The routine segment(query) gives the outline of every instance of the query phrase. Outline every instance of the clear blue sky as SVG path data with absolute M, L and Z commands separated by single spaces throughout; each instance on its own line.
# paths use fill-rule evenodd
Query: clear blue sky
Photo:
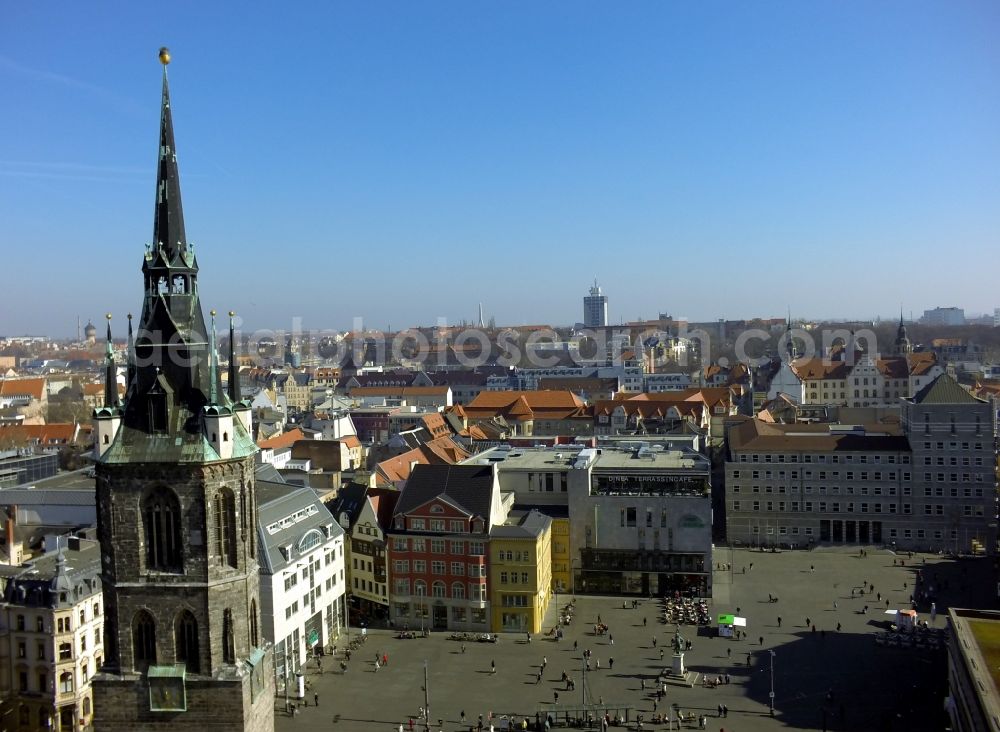
M 978 312 L 996 307 L 1000 215 L 1000 4 L 993 2 L 790 2 L 603 2 L 4 3 L 0 12 L 0 276 L 0 333 L 72 334 L 77 320 L 141 308 L 141 252 L 151 236 L 160 87 L 159 45 L 172 49 L 171 87 L 188 236 L 198 247 L 205 308 L 237 309 L 250 327 L 287 327 L 294 315 L 308 328 L 348 327 L 355 315 L 374 328 L 473 319 L 480 301 L 499 323 L 574 322 L 582 318 L 581 298 L 596 274 L 609 296 L 612 321 L 667 312 L 696 319 L 783 315 L 864 317 L 950 304 Z

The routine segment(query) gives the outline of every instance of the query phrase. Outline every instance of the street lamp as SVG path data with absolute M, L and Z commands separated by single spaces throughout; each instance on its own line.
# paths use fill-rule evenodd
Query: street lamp
M 769 704 L 770 714 L 773 718 L 775 714 L 774 700 L 775 698 L 774 685 L 774 663 L 776 654 L 774 650 L 769 651 L 771 657 L 770 672 L 770 685 L 771 687 L 769 697 Z

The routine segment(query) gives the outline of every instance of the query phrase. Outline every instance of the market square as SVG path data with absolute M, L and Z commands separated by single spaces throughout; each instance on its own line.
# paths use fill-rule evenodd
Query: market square
M 796 729 L 903 730 L 939 729 L 943 723 L 942 701 L 947 689 L 945 651 L 877 647 L 873 638 L 886 627 L 885 607 L 908 609 L 918 570 L 936 584 L 936 627 L 943 628 L 948 605 L 989 606 L 986 560 L 950 560 L 935 555 L 896 555 L 883 549 L 825 549 L 771 552 L 720 549 L 715 552 L 714 596 L 707 605 L 713 623 L 721 613 L 746 617 L 745 639 L 718 638 L 715 626 L 678 625 L 679 633 L 693 646 L 685 655 L 685 666 L 701 675 L 693 687 L 667 685 L 664 697 L 656 702 L 657 678 L 670 665 L 675 625 L 661 622 L 663 604 L 657 599 L 640 601 L 635 609 L 631 598 L 576 595 L 572 620 L 559 641 L 549 634 L 527 640 L 524 634 L 501 634 L 499 643 L 458 642 L 445 633 L 400 640 L 392 630 L 371 630 L 342 673 L 343 647 L 335 659 L 325 657 L 321 674 L 315 662 L 309 662 L 305 703 L 289 716 L 278 699 L 276 725 L 279 730 L 315 729 L 390 730 L 413 719 L 415 729 L 422 729 L 424 665 L 427 661 L 430 730 L 474 730 L 482 714 L 485 728 L 503 729 L 509 719 L 533 724 L 554 710 L 583 705 L 585 675 L 587 702 L 626 715 L 633 730 L 641 713 L 644 729 L 668 729 L 668 723 L 650 723 L 655 714 L 670 714 L 671 705 L 695 719 L 682 727 L 697 729 L 704 715 L 707 729 L 726 731 Z M 557 608 L 566 608 L 573 596 L 561 595 L 551 604 L 546 630 L 555 626 Z M 774 665 L 775 713 L 769 714 L 772 650 Z M 583 650 L 591 651 L 591 671 L 584 672 Z M 375 670 L 375 656 L 388 656 L 388 664 Z M 594 636 L 598 616 L 609 632 Z M 724 680 L 718 687 L 704 686 L 704 677 Z M 918 606 L 921 620 L 930 621 L 929 610 Z M 572 691 L 562 679 L 564 671 L 573 683 Z M 729 711 L 723 719 L 718 715 L 723 704 Z

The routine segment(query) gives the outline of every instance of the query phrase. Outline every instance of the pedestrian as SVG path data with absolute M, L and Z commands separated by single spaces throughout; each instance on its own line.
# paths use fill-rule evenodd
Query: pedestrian
M 460 720 L 462 724 L 464 724 L 466 720 L 466 715 L 464 710 L 463 709 L 460 713 Z
M 557 691 L 555 691 L 553 692 L 554 698 L 554 703 L 558 704 L 559 695 Z
M 494 674 L 496 673 L 496 667 L 495 660 L 491 660 L 491 673 Z
M 614 659 L 615 658 L 611 657 L 609 659 L 609 670 L 613 670 Z
M 749 567 L 750 570 L 752 571 L 754 565 L 753 562 L 750 562 Z
M 833 607 L 835 611 L 838 610 L 838 606 L 839 608 L 837 601 L 834 601 L 833 606 Z
M 841 631 L 841 623 L 838 622 L 836 627 L 838 632 Z
M 641 690 L 645 690 L 645 679 L 643 678 L 640 679 L 641 685 Z
M 747 668 L 751 668 L 751 653 L 748 652 L 746 662 Z
M 411 732 L 414 728 L 414 720 L 411 716 L 408 720 L 408 727 Z
M 317 706 L 318 708 L 318 693 L 314 693 L 314 706 Z
M 610 645 L 614 645 L 614 637 L 609 632 L 609 641 Z
M 727 685 L 731 683 L 731 679 L 729 674 L 727 673 L 726 672 L 724 679 L 725 677 L 725 684 L 727 684 Z
M 466 650 L 466 646 L 464 642 L 461 645 L 461 650 L 462 654 L 464 654 Z
M 723 715 L 723 707 L 721 703 L 717 706 L 718 717 L 721 718 Z
M 764 642 L 764 640 L 763 636 L 760 636 L 759 638 L 759 642 L 760 646 L 763 646 Z
M 543 656 L 543 660 L 541 665 L 543 670 L 547 665 L 547 657 L 545 656 Z
M 723 704 L 723 717 L 728 717 L 728 706 L 725 704 Z
M 815 571 L 815 569 L 814 565 L 811 565 L 810 567 L 810 571 L 813 572 Z
M 782 623 L 782 619 L 781 616 L 778 616 L 777 619 L 777 624 L 780 629 Z
M 398 728 L 397 732 L 403 732 L 404 728 L 402 723 L 401 722 L 398 726 Z
M 599 670 L 600 670 L 601 667 L 599 658 L 596 661 L 596 669 Z
M 662 648 L 660 648 L 659 651 L 659 656 L 660 660 L 662 660 L 664 655 L 664 652 Z
M 656 648 L 657 646 L 657 637 L 654 635 L 652 638 L 652 644 L 653 648 Z
M 811 624 L 811 620 L 808 616 L 806 619 L 806 627 L 809 627 Z
M 881 602 L 881 592 L 877 593 L 877 601 L 880 602 Z
M 536 677 L 536 685 L 540 683 L 542 676 L 542 671 L 541 669 L 537 672 Z
M 732 652 L 731 647 L 727 647 L 727 658 L 731 659 L 731 654 Z M 661 659 L 662 657 L 662 651 L 661 653 Z M 779 621 L 779 625 L 780 627 L 780 623 Z
M 388 656 L 387 654 L 383 654 L 382 659 L 382 664 L 383 666 L 387 666 L 388 662 Z
M 648 618 L 644 617 L 643 620 L 643 627 L 647 627 L 648 622 Z
M 376 674 L 380 667 L 380 663 L 378 659 L 374 662 L 374 672 L 375 670 Z
M 578 649 L 578 641 L 576 640 L 574 640 L 573 649 L 575 653 Z

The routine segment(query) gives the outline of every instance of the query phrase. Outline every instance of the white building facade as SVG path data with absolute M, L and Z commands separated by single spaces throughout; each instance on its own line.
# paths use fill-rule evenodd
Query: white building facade
M 310 655 L 320 654 L 336 642 L 344 625 L 345 580 L 344 532 L 326 507 L 321 503 L 313 490 L 288 484 L 257 481 L 260 566 L 261 619 L 265 638 L 274 644 L 276 682 L 279 693 L 289 682 L 294 689 L 295 676 Z

